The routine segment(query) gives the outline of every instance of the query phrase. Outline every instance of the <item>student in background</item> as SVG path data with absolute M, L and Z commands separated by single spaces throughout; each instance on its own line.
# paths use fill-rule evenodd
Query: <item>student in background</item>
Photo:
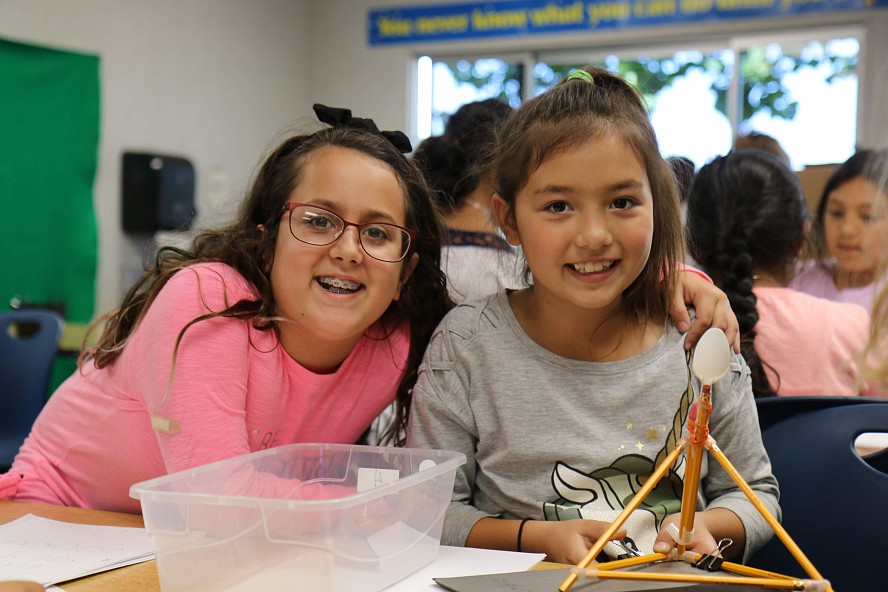
M 790 159 L 788 155 L 777 140 L 771 136 L 763 133 L 753 131 L 745 134 L 740 134 L 734 138 L 733 150 L 744 150 L 751 149 L 762 150 L 775 156 L 780 163 L 786 166 L 789 170 L 793 170 Z
M 836 169 L 826 183 L 818 207 L 812 230 L 813 258 L 803 266 L 790 284 L 791 288 L 813 295 L 837 301 L 855 303 L 870 311 L 876 291 L 886 282 L 885 274 L 878 273 L 880 246 L 888 230 L 888 216 L 885 205 L 888 200 L 888 151 L 861 150 Z
M 888 284 L 884 284 L 874 300 L 872 318 L 868 341 L 861 357 L 863 369 L 862 378 L 876 383 L 883 393 L 888 393 Z
M 682 255 L 682 237 L 675 181 L 662 157 L 642 98 L 630 84 L 605 70 L 590 67 L 574 72 L 554 88 L 524 103 L 506 122 L 497 149 L 494 212 L 510 243 L 521 246 L 534 280 L 530 287 L 459 305 L 447 315 L 433 336 L 419 372 L 408 428 L 408 445 L 462 451 L 469 461 L 457 471 L 453 497 L 445 518 L 442 544 L 543 552 L 552 562 L 577 563 L 620 512 L 643 481 L 680 440 L 699 383 L 691 377 L 684 336 L 669 319 L 670 301 Z M 734 353 L 729 374 L 715 385 L 711 428 L 725 452 L 771 512 L 778 516 L 777 486 L 761 441 L 746 363 Z M 701 499 L 689 548 L 702 553 L 714 550 L 718 539 L 731 538 L 728 557 L 748 556 L 771 536 L 770 528 L 722 468 L 708 464 L 702 470 Z M 651 492 L 648 505 L 634 512 L 617 537 L 629 536 L 641 551 L 669 551 L 674 545 L 665 527 L 678 521 L 684 464 L 680 465 Z
M 525 285 L 520 272 L 520 259 L 516 250 L 507 243 L 496 225 L 490 209 L 492 190 L 489 172 L 489 161 L 495 144 L 497 129 L 513 109 L 495 98 L 464 104 L 448 118 L 444 133 L 424 140 L 414 154 L 414 159 L 428 180 L 433 196 L 441 211 L 447 228 L 443 238 L 442 261 L 451 298 L 457 303 L 485 296 L 504 288 L 516 288 Z
M 397 398 L 403 424 L 416 370 L 432 330 L 451 305 L 440 266 L 439 224 L 422 175 L 404 155 L 411 147 L 401 132 L 379 132 L 371 120 L 352 118 L 350 112 L 315 105 L 318 117 L 334 126 L 285 140 L 264 162 L 236 220 L 227 228 L 199 233 L 189 251 L 167 247 L 107 321 L 97 346 L 86 353 L 77 372 L 60 386 L 41 413 L 9 472 L 0 478 L 1 498 L 138 513 L 139 502 L 129 497 L 130 485 L 150 478 L 271 447 L 298 442 L 354 443 L 379 413 Z
M 670 156 L 666 160 L 669 165 L 675 179 L 678 191 L 682 224 L 684 228 L 686 224 L 687 197 L 693 178 L 696 173 L 696 165 L 690 158 L 683 156 Z M 686 248 L 684 258 L 685 263 L 695 267 L 700 267 L 689 254 Z
M 675 179 L 678 191 L 680 204 L 684 205 L 687 201 L 688 194 L 693 178 L 696 173 L 696 165 L 690 158 L 678 155 L 667 157 L 666 161 L 669 165 Z
M 809 226 L 807 205 L 796 175 L 770 154 L 759 150 L 735 150 L 723 157 L 718 157 L 702 167 L 695 177 L 688 201 L 688 239 L 693 257 L 727 294 L 740 323 L 742 354 L 751 371 L 753 390 L 756 397 L 806 395 L 847 395 L 872 394 L 866 387 L 862 394 L 857 384 L 854 360 L 866 340 L 869 318 L 865 310 L 852 304 L 835 302 L 798 292 L 787 287 L 793 275 Z
M 888 394 L 888 282 L 884 282 L 874 298 L 872 308 L 870 331 L 868 341 L 860 357 L 862 371 L 861 378 L 875 383 L 882 393 Z M 888 233 L 883 233 L 880 250 L 881 254 L 879 270 L 877 274 L 881 277 L 888 277 Z M 875 216 L 888 216 L 888 201 L 877 202 Z M 888 169 L 885 169 L 882 180 L 888 183 Z

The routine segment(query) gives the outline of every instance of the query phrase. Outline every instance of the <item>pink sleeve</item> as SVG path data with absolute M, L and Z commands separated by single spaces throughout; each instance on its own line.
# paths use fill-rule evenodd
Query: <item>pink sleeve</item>
M 698 275 L 710 283 L 713 283 L 713 280 L 706 273 L 701 270 L 689 265 L 683 263 L 679 265 L 679 270 L 697 274 Z
M 181 329 L 194 319 L 211 311 L 218 311 L 250 295 L 241 276 L 224 265 L 212 264 L 188 268 L 176 274 L 160 292 L 124 350 L 125 372 L 129 373 L 131 386 L 143 400 L 150 415 L 166 469 L 172 472 L 250 452 L 246 433 L 245 408 L 250 346 L 247 323 L 240 320 L 218 317 L 198 322 L 187 329 L 179 345 L 171 385 L 170 381 L 174 346 Z

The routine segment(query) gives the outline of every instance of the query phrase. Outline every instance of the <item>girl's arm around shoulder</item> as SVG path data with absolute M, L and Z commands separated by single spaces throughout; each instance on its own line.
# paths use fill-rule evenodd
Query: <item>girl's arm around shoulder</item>
M 686 333 L 685 348 L 690 350 L 709 327 L 722 328 L 735 353 L 740 351 L 739 324 L 725 293 L 715 286 L 705 273 L 684 264 L 679 271 L 679 286 L 671 301 L 670 315 L 680 332 Z M 695 313 L 693 319 L 686 307 L 690 305 L 694 307 Z

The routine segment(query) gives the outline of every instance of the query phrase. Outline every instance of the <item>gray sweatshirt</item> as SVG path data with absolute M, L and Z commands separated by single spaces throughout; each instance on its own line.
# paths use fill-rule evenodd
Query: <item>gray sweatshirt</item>
M 468 460 L 457 472 L 452 501 L 446 514 L 441 544 L 462 546 L 475 523 L 485 516 L 561 520 L 583 517 L 612 521 L 644 481 L 637 476 L 649 475 L 678 443 L 685 428 L 689 408 L 701 386 L 691 374 L 682 336 L 670 322 L 656 346 L 630 359 L 613 362 L 584 362 L 561 357 L 535 343 L 521 328 L 504 292 L 458 306 L 445 317 L 430 340 L 413 393 L 407 446 L 462 451 Z M 773 515 L 779 519 L 778 490 L 760 434 L 748 368 L 741 356 L 732 354 L 729 374 L 714 385 L 710 432 L 726 456 Z M 697 510 L 719 507 L 731 510 L 742 520 L 746 534 L 745 559 L 769 539 L 773 531 L 716 460 L 706 453 L 703 460 Z M 666 515 L 679 512 L 685 459 L 684 454 L 626 524 L 630 537 L 650 542 Z

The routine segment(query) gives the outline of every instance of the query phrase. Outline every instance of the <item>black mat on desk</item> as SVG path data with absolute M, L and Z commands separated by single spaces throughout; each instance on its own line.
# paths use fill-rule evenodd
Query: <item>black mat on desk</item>
M 474 576 L 443 578 L 433 578 L 438 585 L 452 592 L 557 592 L 559 587 L 570 572 L 570 568 L 565 568 Z M 571 587 L 570 592 L 595 592 L 640 590 L 669 590 L 673 592 L 762 592 L 765 588 L 748 586 L 715 584 L 689 584 L 668 582 L 628 581 L 624 580 L 586 581 L 580 579 Z M 674 562 L 647 568 L 647 572 L 658 571 L 675 573 L 684 572 L 685 564 Z M 708 573 L 696 570 L 697 574 Z

